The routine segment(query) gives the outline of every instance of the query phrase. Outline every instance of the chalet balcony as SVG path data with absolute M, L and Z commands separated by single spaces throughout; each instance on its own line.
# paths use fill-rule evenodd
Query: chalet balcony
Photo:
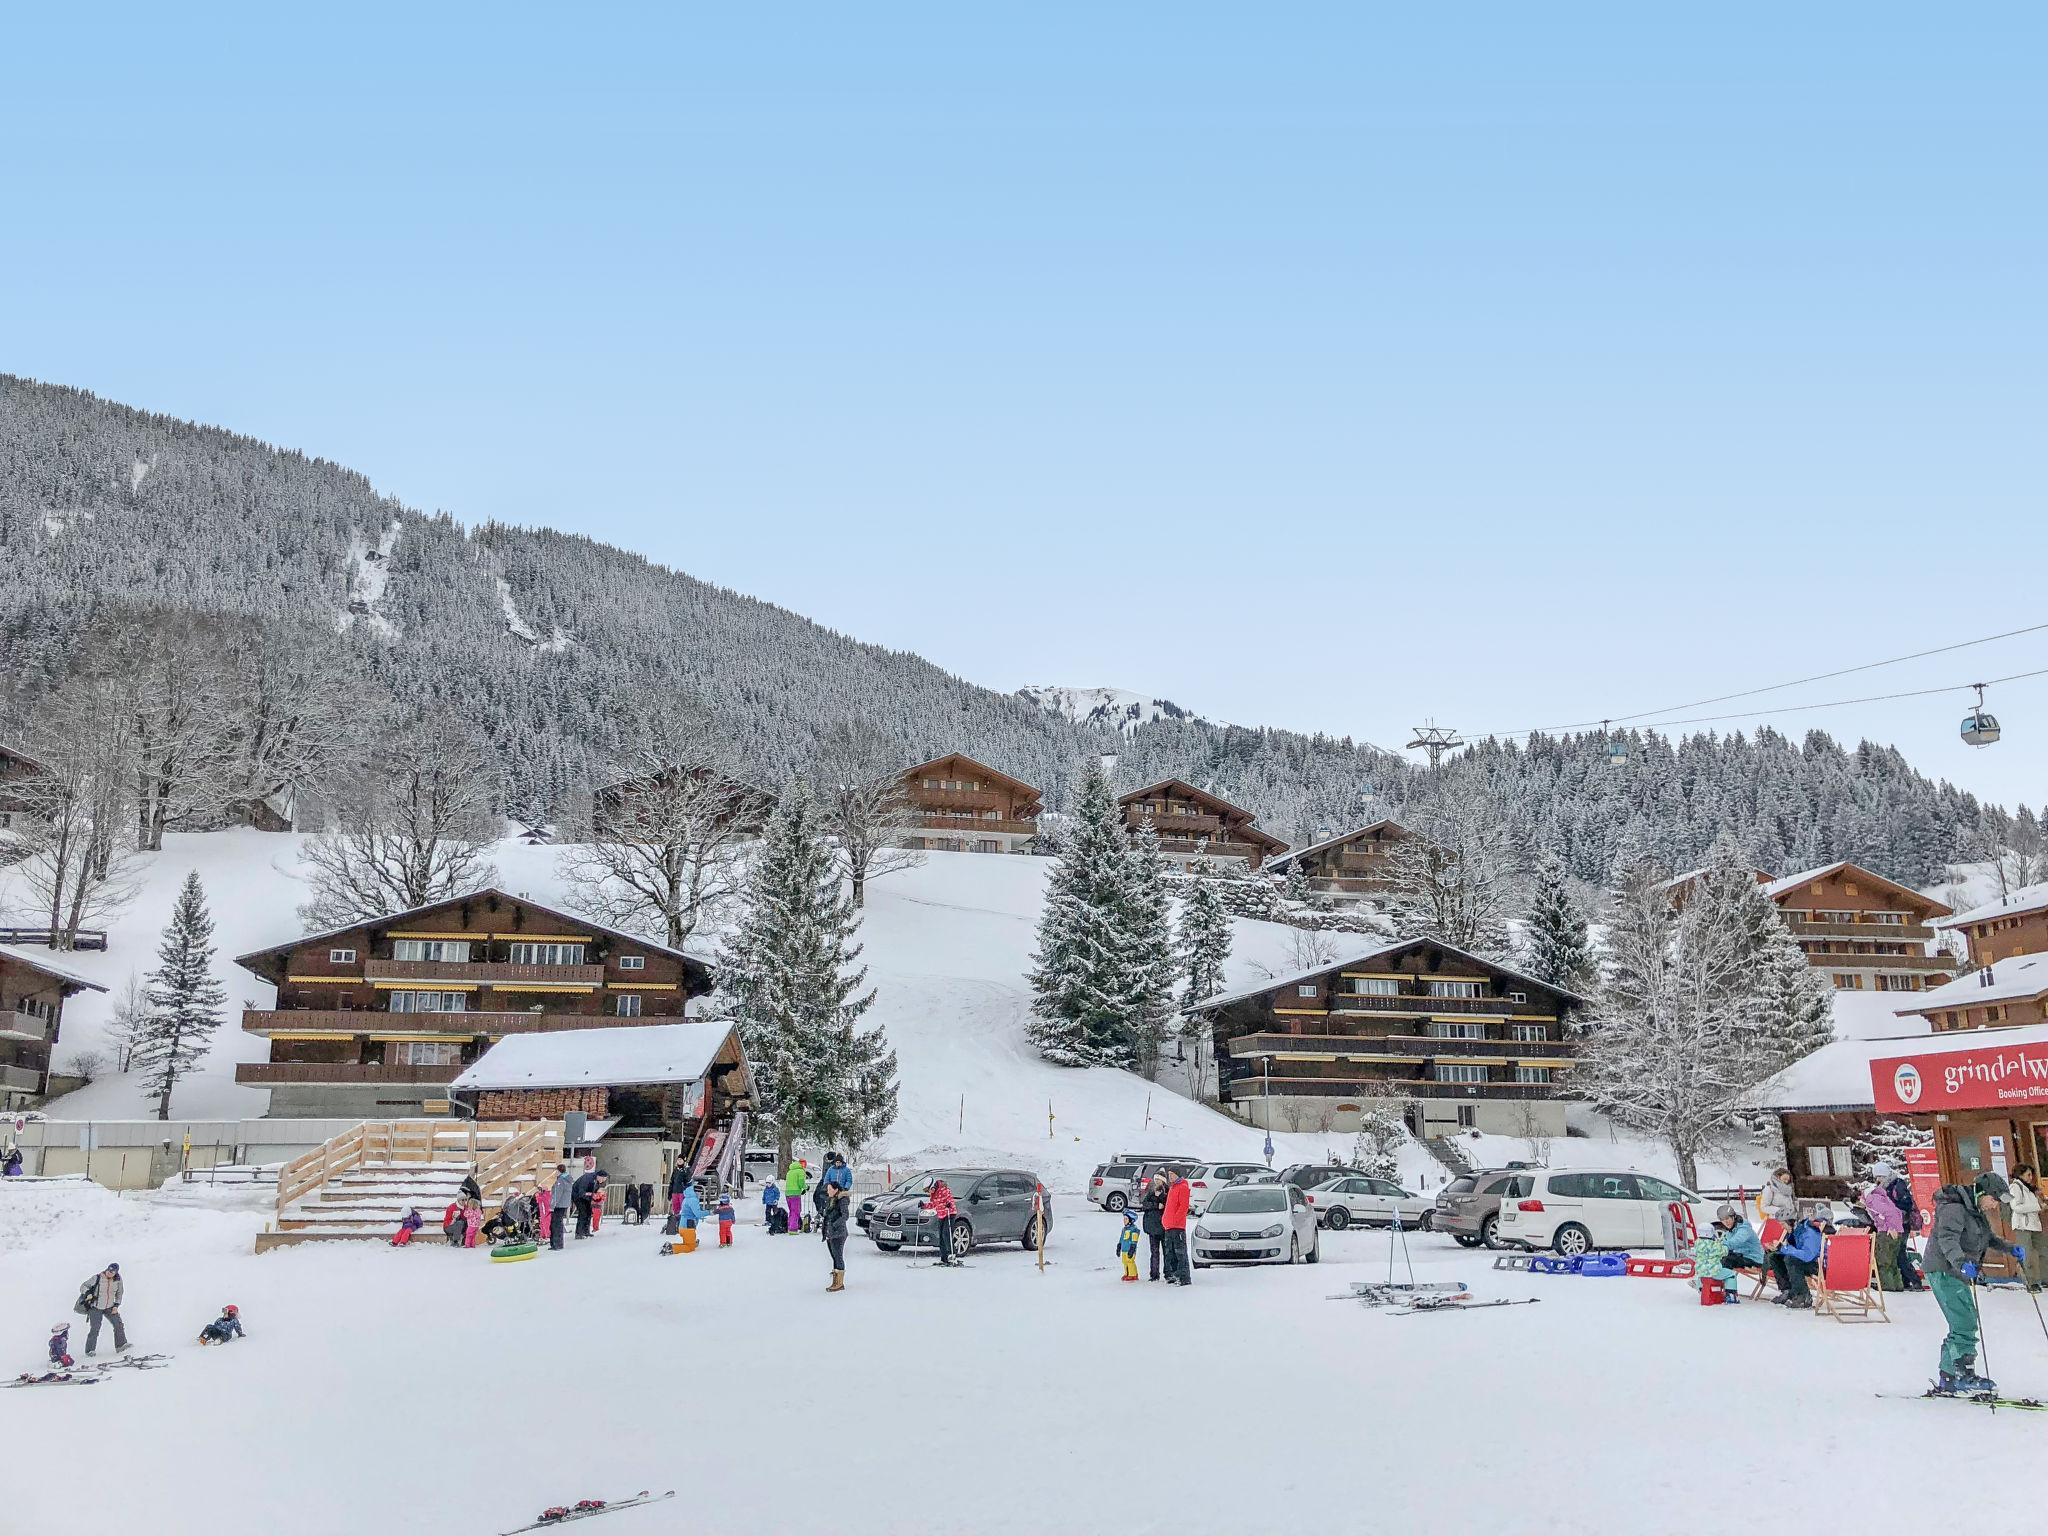
M 238 1063 L 234 1076 L 238 1084 L 260 1087 L 288 1084 L 450 1084 L 465 1069 L 462 1063 L 423 1066 L 387 1064 L 295 1062 Z
M 1500 1082 L 1476 1083 L 1449 1083 L 1424 1080 L 1360 1078 L 1270 1078 L 1254 1075 L 1230 1083 L 1229 1096 L 1235 1102 L 1269 1097 L 1343 1097 L 1376 1093 L 1401 1099 L 1514 1100 L 1553 1100 L 1570 1096 L 1564 1082 L 1530 1083 Z
M 1167 854 L 1188 855 L 1199 854 L 1214 858 L 1235 858 L 1250 861 L 1263 852 L 1252 844 L 1161 836 L 1158 841 L 1160 851 Z
M 1387 1056 L 1452 1059 L 1486 1058 L 1506 1061 L 1567 1058 L 1577 1054 L 1577 1042 L 1558 1040 L 1527 1041 L 1443 1038 L 1431 1036 L 1350 1036 L 1262 1033 L 1230 1039 L 1229 1052 L 1234 1057 L 1261 1057 L 1277 1055 L 1327 1055 L 1333 1058 Z
M 1810 948 L 1806 955 L 1814 968 L 1844 971 L 1878 971 L 1949 974 L 1956 971 L 1958 963 L 1952 956 L 1896 955 L 1861 953 L 1832 953 Z
M 1891 925 L 1874 923 L 1846 923 L 1830 921 L 1785 918 L 1787 928 L 1798 938 L 1841 938 L 1875 942 L 1925 942 L 1935 937 L 1936 931 L 1930 926 L 1922 924 Z
M 914 784 L 908 791 L 909 800 L 918 810 L 928 812 L 955 811 L 973 813 L 988 810 L 1005 811 L 1011 808 L 1012 796 L 993 790 L 953 790 L 929 789 Z
M 434 983 L 473 984 L 488 986 L 535 984 L 600 986 L 605 980 L 605 967 L 600 964 L 558 965 L 517 964 L 497 961 L 454 962 L 419 960 L 366 959 L 363 966 L 367 981 L 407 981 L 429 986 Z
M 41 1092 L 44 1076 L 40 1070 L 12 1065 L 0 1065 L 0 1089 L 28 1092 Z
M 1223 822 L 1219 816 L 1211 814 L 1180 814 L 1164 813 L 1152 817 L 1154 828 L 1163 841 L 1168 838 L 1194 838 L 1215 837 L 1223 831 Z M 1128 827 L 1134 831 L 1143 823 L 1145 813 L 1136 807 L 1126 807 L 1126 820 Z
M 1421 994 L 1365 994 L 1337 992 L 1328 999 L 1329 1011 L 1336 1013 L 1420 1016 L 1504 1016 L 1518 1012 L 1529 1013 L 1541 1011 L 1538 1005 L 1495 997 L 1443 997 Z
M 51 1028 L 49 1021 L 23 1010 L 10 1009 L 0 1015 L 0 1039 L 19 1042 L 46 1043 L 50 1040 Z
M 1003 819 L 979 819 L 967 816 L 951 816 L 939 814 L 926 814 L 919 819 L 921 830 L 969 833 L 992 835 L 997 833 L 1030 834 L 1037 832 L 1036 824 L 1028 821 Z
M 242 1030 L 261 1036 L 307 1032 L 445 1035 L 454 1038 L 680 1022 L 675 1016 L 620 1017 L 611 1015 L 529 1011 L 489 1011 L 396 1013 L 377 1010 L 245 1009 Z

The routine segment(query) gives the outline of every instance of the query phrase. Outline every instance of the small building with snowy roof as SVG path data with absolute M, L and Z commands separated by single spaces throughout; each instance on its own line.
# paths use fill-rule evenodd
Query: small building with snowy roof
M 1961 933 L 1967 941 L 1970 965 L 1983 968 L 2000 960 L 2048 952 L 2048 881 L 2025 886 L 1996 901 L 1933 922 L 1936 929 Z
M 1354 903 L 1385 890 L 1389 880 L 1389 862 L 1396 845 L 1414 835 L 1395 820 L 1380 820 L 1327 839 L 1266 858 L 1263 867 L 1266 873 L 1285 878 L 1299 870 L 1313 893 L 1337 903 Z

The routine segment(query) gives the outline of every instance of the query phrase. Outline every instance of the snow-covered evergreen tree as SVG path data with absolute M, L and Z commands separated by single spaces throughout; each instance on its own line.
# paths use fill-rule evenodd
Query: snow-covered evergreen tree
M 1189 1003 L 1218 994 L 1224 987 L 1224 970 L 1232 944 L 1232 929 L 1219 887 L 1211 880 L 1196 877 L 1187 884 L 1181 907 L 1177 938 L 1183 978 L 1183 999 Z
M 1773 1071 L 1804 1058 L 1834 1040 L 1833 990 L 1824 973 L 1814 968 L 1782 920 L 1775 920 L 1765 933 L 1753 970 L 1760 1050 Z
M 1067 848 L 1048 881 L 1030 979 L 1035 994 L 1028 1034 L 1045 1059 L 1059 1065 L 1131 1065 L 1131 1021 L 1151 976 L 1134 945 L 1132 859 L 1122 815 L 1099 764 L 1091 759 L 1085 771 Z
M 1886 1119 L 1879 1121 L 1865 1132 L 1851 1136 L 1850 1143 L 1858 1176 L 1868 1177 L 1872 1163 L 1883 1161 L 1889 1164 L 1896 1176 L 1906 1176 L 1905 1152 L 1929 1148 L 1935 1145 L 1935 1133 L 1931 1126 L 1923 1128 L 1906 1121 Z
M 1129 922 L 1126 941 L 1134 975 L 1128 1027 L 1133 1069 L 1150 1080 L 1158 1071 L 1163 1044 L 1174 1028 L 1176 1011 L 1175 994 L 1178 970 L 1164 860 L 1160 853 L 1156 831 L 1149 817 L 1143 823 L 1125 858 Z
M 896 1058 L 879 1026 L 864 1031 L 858 1022 L 875 1000 L 873 991 L 861 992 L 867 969 L 856 964 L 862 949 L 852 940 L 858 921 L 824 838 L 820 815 L 807 787 L 799 781 L 789 784 L 770 819 L 760 853 L 749 874 L 742 915 L 718 958 L 719 989 L 738 1025 L 760 1090 L 763 1114 L 778 1127 L 780 1157 L 786 1165 L 797 1138 L 842 1146 L 850 1151 L 872 1139 L 894 1121 L 897 1099 Z
M 1399 1181 L 1399 1151 L 1409 1138 L 1400 1099 L 1367 1090 L 1360 1097 L 1361 1122 L 1350 1160 L 1352 1165 L 1368 1176 L 1393 1181 Z
M 1283 895 L 1287 901 L 1305 907 L 1313 905 L 1314 893 L 1304 869 L 1299 861 L 1294 861 L 1289 867 L 1283 887 Z
M 1524 931 L 1524 968 L 1535 978 L 1584 995 L 1597 980 L 1597 971 L 1588 934 L 1586 916 L 1570 886 L 1570 878 L 1564 861 L 1555 850 L 1546 852 L 1537 868 L 1531 907 Z
M 167 1121 L 174 1087 L 207 1053 L 221 1022 L 226 990 L 211 970 L 213 925 L 197 871 L 188 873 L 159 946 L 158 965 L 145 980 L 147 1012 L 132 1053 L 133 1066 L 143 1073 L 147 1090 L 157 1098 L 157 1119 Z

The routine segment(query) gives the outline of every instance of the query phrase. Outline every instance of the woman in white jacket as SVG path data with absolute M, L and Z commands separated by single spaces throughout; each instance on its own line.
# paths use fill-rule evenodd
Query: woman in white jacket
M 1798 1217 L 1798 1203 L 1793 1186 L 1792 1175 L 1787 1168 L 1776 1169 L 1761 1191 L 1759 1204 L 1765 1221 L 1774 1219 L 1784 1224 L 1788 1229 L 1796 1225 Z
M 2043 1252 L 2043 1206 L 2035 1170 L 2026 1164 L 2015 1168 L 2008 1192 L 2013 1239 L 2026 1250 L 2025 1278 L 2030 1291 L 2038 1291 L 2048 1284 L 2048 1255 Z

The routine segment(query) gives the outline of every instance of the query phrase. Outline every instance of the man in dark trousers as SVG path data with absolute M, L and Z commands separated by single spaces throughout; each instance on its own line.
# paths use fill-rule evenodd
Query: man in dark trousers
M 599 1175 L 594 1171 L 587 1171 L 575 1180 L 572 1191 L 576 1222 L 575 1237 L 580 1240 L 591 1236 L 592 1205 L 598 1189 Z
M 937 1261 L 940 1265 L 950 1267 L 954 1264 L 953 1249 L 954 1220 L 956 1211 L 955 1201 L 948 1185 L 941 1177 L 935 1181 L 927 1197 L 927 1203 L 936 1225 Z
M 558 1164 L 553 1179 L 544 1196 L 549 1203 L 550 1217 L 549 1243 L 552 1250 L 559 1251 L 563 1248 L 573 1195 L 573 1183 L 564 1164 Z
M 1158 1282 L 1162 1275 L 1162 1259 L 1165 1243 L 1165 1231 L 1163 1217 L 1166 1198 L 1166 1180 L 1164 1174 L 1155 1174 L 1148 1180 L 1141 1200 L 1142 1227 L 1148 1239 L 1150 1281 Z
M 1167 1190 L 1162 1220 L 1165 1231 L 1168 1282 L 1186 1286 L 1192 1281 L 1187 1229 L 1191 1187 L 1183 1172 L 1174 1170 Z

